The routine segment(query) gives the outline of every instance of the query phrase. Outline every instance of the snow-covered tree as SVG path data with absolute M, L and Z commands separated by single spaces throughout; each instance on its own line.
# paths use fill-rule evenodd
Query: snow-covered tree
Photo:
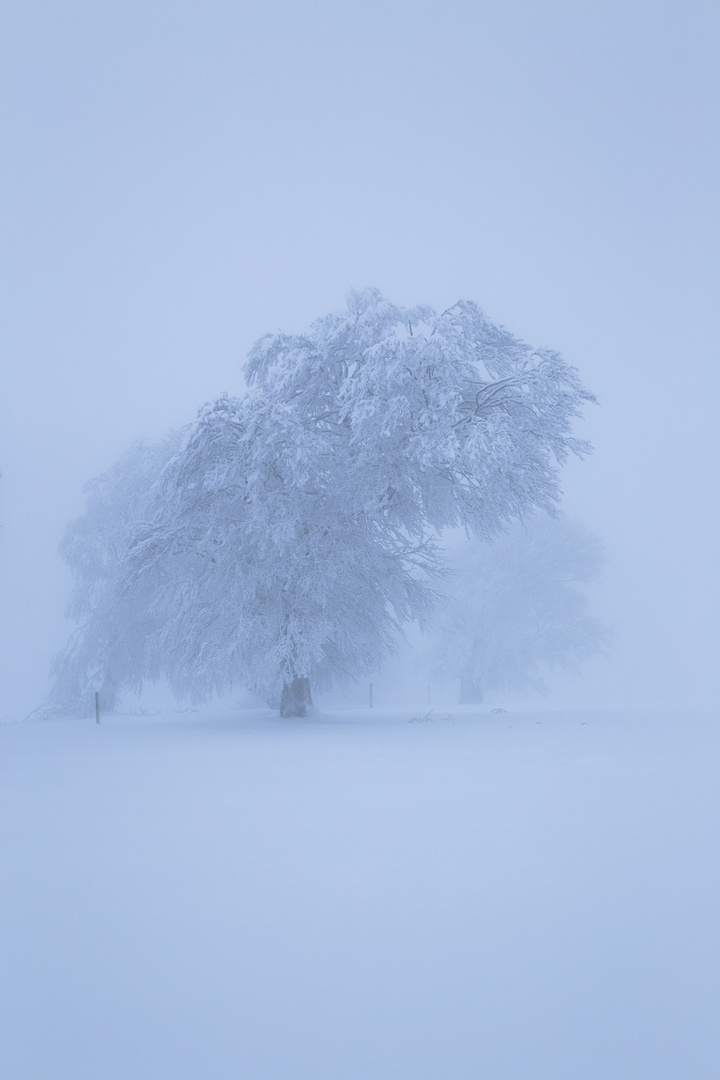
M 52 705 L 61 711 L 91 713 L 95 691 L 99 691 L 104 708 L 112 709 L 123 686 L 139 690 L 146 675 L 146 644 L 153 627 L 150 599 L 136 590 L 132 603 L 119 601 L 119 592 L 129 543 L 139 522 L 153 516 L 154 486 L 164 466 L 181 445 L 181 434 L 173 433 L 159 444 L 135 443 L 107 472 L 87 483 L 86 513 L 68 525 L 59 549 L 73 574 L 75 582 L 67 610 L 67 615 L 78 623 L 66 646 L 53 663 Z
M 284 400 L 253 392 L 240 401 L 224 398 L 204 409 L 184 449 L 167 467 L 156 492 L 160 509 L 151 524 L 139 526 L 125 569 L 126 585 L 121 599 L 151 596 L 150 610 L 158 628 L 149 645 L 147 661 L 151 670 L 162 670 L 178 693 L 197 695 L 226 691 L 239 682 L 281 708 L 283 715 L 301 714 L 310 700 L 310 677 L 317 686 L 379 667 L 403 621 L 425 616 L 430 595 L 415 571 L 432 569 L 434 552 L 429 541 L 409 538 L 391 523 L 382 530 L 371 516 L 359 511 L 341 477 L 348 475 L 331 437 L 301 424 Z
M 582 661 L 603 650 L 612 638 L 608 628 L 590 613 L 587 595 L 577 586 L 598 579 L 605 559 L 599 541 L 583 527 L 562 516 L 536 515 L 514 524 L 490 543 L 468 538 L 454 546 L 447 562 L 451 571 L 433 623 L 427 656 L 428 666 L 439 679 L 460 679 L 460 703 L 480 703 L 486 691 L 544 692 L 543 671 L 556 667 L 575 673 Z
M 588 450 L 570 431 L 582 403 L 590 398 L 574 370 L 552 351 L 532 349 L 492 323 L 475 305 L 462 302 L 440 315 L 426 307 L 403 310 L 370 290 L 351 296 L 346 312 L 320 319 L 302 336 L 266 336 L 252 349 L 244 370 L 249 392 L 241 399 L 224 398 L 206 407 L 153 490 L 155 515 L 136 526 L 114 592 L 116 609 L 145 611 L 151 629 L 143 638 L 143 675 L 163 673 L 179 692 L 209 693 L 240 683 L 278 701 L 285 715 L 302 714 L 312 685 L 360 676 L 380 664 L 404 620 L 425 617 L 432 600 L 431 580 L 438 567 L 437 533 L 459 524 L 482 536 L 491 536 L 507 522 L 534 507 L 552 508 L 557 496 L 557 472 L 568 453 Z

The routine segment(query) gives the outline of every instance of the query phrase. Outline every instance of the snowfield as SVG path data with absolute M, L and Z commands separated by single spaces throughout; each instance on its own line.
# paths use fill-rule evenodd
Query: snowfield
M 331 712 L 286 722 L 261 711 L 219 711 L 173 716 L 14 724 L 0 726 L 0 822 L 2 849 L 0 1076 L 13 1080 L 712 1080 L 720 1076 L 720 716 L 707 714 L 475 711 L 456 707 L 446 712 Z

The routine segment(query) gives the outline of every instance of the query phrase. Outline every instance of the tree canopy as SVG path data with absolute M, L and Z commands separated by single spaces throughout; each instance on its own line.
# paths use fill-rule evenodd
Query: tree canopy
M 558 469 L 568 455 L 590 449 L 571 432 L 582 403 L 591 399 L 574 369 L 552 350 L 534 349 L 491 322 L 476 305 L 464 301 L 440 314 L 427 307 L 401 309 L 370 290 L 350 297 L 346 311 L 320 319 L 303 335 L 268 334 L 253 346 L 244 369 L 247 391 L 241 398 L 224 397 L 204 407 L 177 450 L 162 467 L 135 522 L 126 527 L 112 587 L 105 589 L 102 620 L 107 626 L 129 624 L 129 613 L 142 611 L 143 629 L 132 650 L 133 682 L 163 674 L 178 692 L 199 696 L 244 684 L 291 713 L 303 711 L 310 687 L 356 677 L 379 666 L 406 620 L 426 618 L 433 601 L 432 579 L 442 567 L 439 533 L 459 525 L 486 539 L 531 508 L 552 509 L 558 497 Z M 75 553 L 74 566 L 80 576 L 94 573 Z M 99 665 L 89 642 L 82 663 Z

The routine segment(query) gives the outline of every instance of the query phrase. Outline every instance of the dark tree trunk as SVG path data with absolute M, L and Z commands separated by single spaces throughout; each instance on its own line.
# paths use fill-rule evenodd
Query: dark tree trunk
M 305 717 L 307 707 L 312 705 L 309 679 L 297 677 L 283 684 L 280 706 L 280 716 L 285 717 Z
M 462 676 L 461 681 L 459 704 L 479 704 L 483 703 L 483 683 L 481 678 L 477 676 Z

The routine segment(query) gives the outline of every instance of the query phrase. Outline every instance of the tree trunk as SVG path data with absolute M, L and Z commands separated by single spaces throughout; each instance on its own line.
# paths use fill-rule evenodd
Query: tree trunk
M 483 684 L 482 677 L 465 675 L 461 677 L 461 683 L 459 704 L 479 704 L 483 703 Z
M 285 717 L 306 717 L 306 707 L 312 706 L 309 678 L 295 677 L 289 682 L 283 684 L 280 706 L 280 716 Z

